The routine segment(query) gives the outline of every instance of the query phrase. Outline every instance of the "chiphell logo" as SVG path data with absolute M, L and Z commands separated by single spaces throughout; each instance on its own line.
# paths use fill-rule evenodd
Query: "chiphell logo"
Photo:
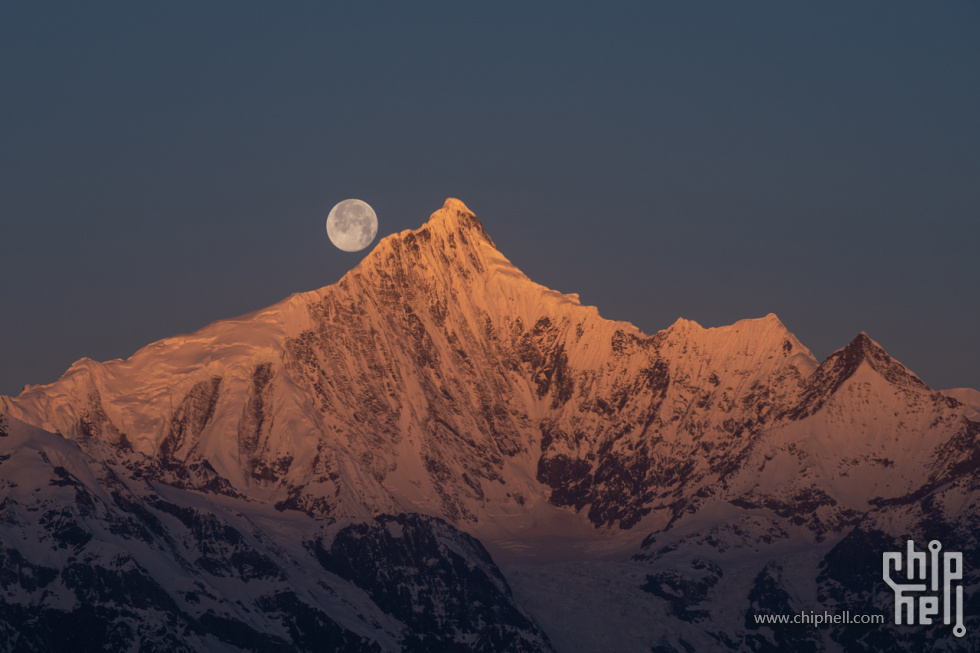
M 883 579 L 895 591 L 895 625 L 908 624 L 932 625 L 940 613 L 940 601 L 941 597 L 943 624 L 952 625 L 955 611 L 955 625 L 952 633 L 957 637 L 964 637 L 966 630 L 963 621 L 963 591 L 962 582 L 954 583 L 963 579 L 963 556 L 961 552 L 946 552 L 939 556 L 943 545 L 935 539 L 928 544 L 928 552 L 915 550 L 914 541 L 908 539 L 906 552 L 884 552 L 883 557 Z M 916 582 L 897 582 L 897 580 L 920 581 Z

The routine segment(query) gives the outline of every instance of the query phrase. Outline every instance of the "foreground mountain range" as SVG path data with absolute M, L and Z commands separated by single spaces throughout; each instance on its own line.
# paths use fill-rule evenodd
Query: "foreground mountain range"
M 422 228 L 387 237 L 335 285 L 293 296 L 267 309 L 149 345 L 124 361 L 78 361 L 58 381 L 0 401 L 0 650 L 417 651 L 793 651 L 967 650 L 980 613 L 980 393 L 970 390 L 935 392 L 863 333 L 821 363 L 773 315 L 711 330 L 682 319 L 652 337 L 531 281 L 500 254 L 474 214 L 452 198 Z M 894 593 L 882 580 L 882 552 L 904 550 L 907 538 L 964 553 L 965 637 L 954 637 L 950 625 L 894 626 Z M 760 626 L 753 615 L 810 611 L 885 614 L 885 625 Z

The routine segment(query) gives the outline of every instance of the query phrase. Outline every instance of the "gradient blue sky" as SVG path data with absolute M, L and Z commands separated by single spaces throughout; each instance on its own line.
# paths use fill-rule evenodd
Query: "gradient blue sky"
M 864 330 L 935 388 L 980 385 L 980 5 L 971 2 L 751 3 L 350 3 L 83 3 L 0 3 L 0 213 L 2 217 L 0 393 L 17 393 L 25 383 L 53 382 L 76 358 L 124 358 L 146 343 L 271 304 L 289 294 L 333 283 L 362 258 L 330 247 L 323 222 L 334 203 L 355 196 L 373 205 L 380 218 L 379 237 L 420 224 L 451 195 L 475 211 L 503 253 L 534 280 L 598 306 L 604 317 L 631 321 L 650 334 L 682 316 L 712 327 L 773 312 L 821 359 Z

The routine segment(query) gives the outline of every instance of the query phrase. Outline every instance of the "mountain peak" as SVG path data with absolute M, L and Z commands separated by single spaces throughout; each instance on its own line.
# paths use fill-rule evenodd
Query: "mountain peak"
M 450 197 L 446 199 L 442 208 L 440 211 L 447 211 L 465 214 L 474 215 L 472 211 L 470 211 L 463 201 L 459 200 L 460 199 Z
M 849 369 L 856 369 L 861 363 L 866 363 L 880 375 L 892 384 L 910 386 L 928 390 L 930 389 L 921 379 L 902 364 L 890 356 L 881 345 L 868 336 L 867 332 L 861 331 L 841 352 L 841 362 Z
M 882 349 L 880 345 L 869 336 L 866 331 L 861 331 L 858 335 L 854 337 L 847 347 L 859 347 L 863 349 Z
M 868 370 L 888 384 L 897 388 L 919 392 L 932 392 L 928 385 L 901 363 L 890 356 L 882 346 L 869 337 L 863 330 L 846 346 L 836 351 L 823 361 L 808 381 L 809 386 L 800 407 L 793 414 L 794 418 L 804 417 L 811 414 L 821 407 L 826 400 L 835 393 L 850 379 L 859 375 L 859 370 Z
M 888 361 L 895 362 L 887 353 L 882 346 L 871 338 L 865 331 L 861 331 L 858 335 L 853 338 L 851 342 L 839 351 L 841 359 L 860 364 L 859 363 L 865 360 L 883 362 Z
M 831 355 L 825 363 L 833 361 L 835 365 L 844 376 L 850 376 L 864 363 L 892 384 L 910 385 L 928 389 L 927 385 L 906 367 L 889 355 L 881 345 L 868 336 L 866 332 L 862 331 L 845 347 Z
M 806 347 L 801 344 L 774 313 L 770 313 L 763 317 L 743 319 L 730 325 L 705 328 L 695 321 L 683 318 L 679 318 L 664 332 L 682 340 L 697 339 L 706 339 L 716 344 L 723 341 L 729 342 L 740 351 L 746 352 L 750 349 L 759 351 L 782 350 L 788 356 L 799 354 L 804 358 L 811 360 L 810 365 L 805 365 L 807 371 L 816 365 L 816 360 Z
M 475 233 L 495 247 L 494 243 L 485 230 L 482 224 L 476 216 L 461 200 L 454 198 L 446 198 L 443 207 L 432 214 L 429 220 L 421 229 L 430 229 L 435 233 L 449 234 L 461 232 L 470 232 Z
M 484 254 L 500 256 L 495 244 L 473 212 L 461 200 L 447 197 L 442 208 L 432 213 L 428 221 L 416 229 L 409 229 L 385 236 L 354 271 L 362 271 L 389 265 L 394 261 L 399 260 L 407 253 L 413 252 L 410 258 L 418 257 L 424 249 L 448 264 L 447 252 L 458 251 L 462 248 L 474 255 L 476 250 L 483 250 Z M 486 244 L 491 251 L 487 251 L 477 244 Z

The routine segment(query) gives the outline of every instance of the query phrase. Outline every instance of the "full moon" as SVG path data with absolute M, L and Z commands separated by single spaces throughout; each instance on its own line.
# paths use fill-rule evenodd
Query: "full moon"
M 378 226 L 376 213 L 367 203 L 357 199 L 348 199 L 339 203 L 330 211 L 326 223 L 326 231 L 331 242 L 338 248 L 347 252 L 353 252 L 361 250 L 368 246 L 376 236 Z

